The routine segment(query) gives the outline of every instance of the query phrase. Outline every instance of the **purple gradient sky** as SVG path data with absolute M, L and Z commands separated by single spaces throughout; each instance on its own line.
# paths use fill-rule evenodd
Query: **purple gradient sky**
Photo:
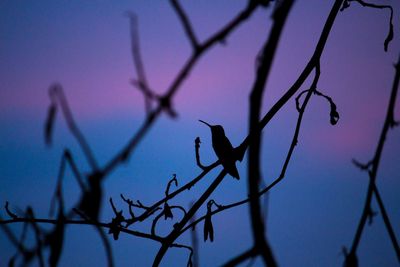
M 163 93 L 190 54 L 190 47 L 175 14 L 166 1 L 139 2 L 135 1 L 47 1 L 1 1 L 0 9 L 0 203 L 8 201 L 21 208 L 31 203 L 41 216 L 46 216 L 61 153 L 64 147 L 70 147 L 83 170 L 88 168 L 79 149 L 67 130 L 63 119 L 57 118 L 53 149 L 47 149 L 44 144 L 42 130 L 49 102 L 47 88 L 56 80 L 63 85 L 74 115 L 102 165 L 121 148 L 140 124 L 144 110 L 142 96 L 128 84 L 134 73 L 130 50 L 129 23 L 123 12 L 133 10 L 139 15 L 142 53 L 151 87 Z M 349 9 L 339 14 L 322 58 L 319 89 L 335 99 L 341 118 L 335 127 L 329 125 L 329 107 L 323 99 L 313 98 L 306 113 L 299 143 L 285 180 L 271 192 L 268 225 L 269 238 L 281 266 L 340 266 L 343 258 L 339 255 L 342 245 L 350 245 L 362 208 L 368 178 L 351 165 L 351 159 L 369 160 L 374 152 L 384 118 L 394 72 L 392 65 L 399 52 L 399 17 L 400 5 L 398 1 L 383 1 L 394 5 L 395 36 L 386 54 L 382 49 L 388 29 L 389 12 L 361 8 L 355 4 Z M 171 174 L 176 172 L 182 184 L 198 173 L 194 160 L 193 141 L 196 136 L 203 138 L 202 157 L 207 162 L 214 160 L 209 131 L 196 120 L 200 119 L 223 125 L 233 144 L 237 145 L 247 133 L 248 95 L 254 76 L 254 60 L 270 27 L 269 10 L 258 10 L 250 20 L 239 28 L 227 41 L 227 45 L 215 47 L 201 59 L 173 101 L 180 118 L 174 121 L 163 116 L 133 155 L 129 164 L 120 168 L 106 182 L 105 200 L 111 196 L 117 198 L 120 192 L 149 204 L 160 197 Z M 332 2 L 314 0 L 295 3 L 285 28 L 267 87 L 264 102 L 265 112 L 294 81 L 311 56 Z M 201 244 L 201 266 L 215 266 L 251 245 L 247 209 L 243 207 L 214 218 L 216 242 Z M 291 139 L 296 117 L 295 102 L 291 101 L 265 129 L 263 161 L 265 179 L 268 183 L 278 175 Z M 400 141 L 398 129 L 389 134 L 379 175 L 379 184 L 396 232 L 400 237 L 399 159 Z M 203 40 L 218 29 L 245 5 L 245 1 L 218 1 L 214 3 L 194 1 L 184 4 L 199 38 Z M 103 250 L 94 231 L 70 227 L 61 266 L 98 266 L 98 262 L 105 262 Z M 381 220 L 377 218 L 371 227 L 367 227 L 359 249 L 360 266 L 396 266 L 396 259 Z M 114 246 L 117 266 L 128 266 L 134 258 L 139 266 L 148 266 L 158 247 L 149 242 L 123 236 Z M 228 177 L 213 198 L 224 204 L 247 195 L 245 178 L 237 182 Z M 65 185 L 69 205 L 74 205 L 78 189 L 68 173 Z M 0 232 L 0 267 L 14 250 Z M 209 179 L 178 201 L 185 206 L 206 187 Z M 164 262 L 167 266 L 176 259 L 186 262 L 186 251 L 171 250 Z M 102 211 L 105 221 L 111 217 L 109 207 Z M 241 176 L 245 177 L 245 162 L 239 166 Z M 396 106 L 396 117 L 400 118 L 400 105 Z

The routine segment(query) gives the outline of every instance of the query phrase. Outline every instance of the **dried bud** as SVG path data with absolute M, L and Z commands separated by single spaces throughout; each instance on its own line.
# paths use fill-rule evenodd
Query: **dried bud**
M 165 221 L 168 217 L 169 218 L 173 219 L 173 216 L 172 211 L 169 205 L 167 204 L 169 203 L 165 203 L 164 206 L 164 215 Z
M 122 209 L 120 212 L 116 213 L 116 217 L 112 219 L 112 221 L 110 224 L 110 228 L 108 233 L 113 235 L 114 240 L 118 240 L 120 231 L 120 229 L 118 228 L 122 227 L 121 223 L 126 220 L 122 214 Z
M 330 115 L 330 121 L 331 125 L 336 125 L 340 117 L 339 113 L 337 111 L 336 106 L 331 100 L 330 103 L 331 108 Z
M 205 241 L 209 238 L 212 243 L 214 239 L 214 231 L 211 218 L 211 208 L 210 201 L 209 204 L 207 206 L 207 212 L 204 223 L 204 230 L 203 228 L 204 236 L 204 241 Z

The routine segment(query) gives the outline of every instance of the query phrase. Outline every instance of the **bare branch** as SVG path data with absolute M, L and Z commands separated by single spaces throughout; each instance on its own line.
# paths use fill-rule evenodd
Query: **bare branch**
M 95 226 L 96 230 L 97 229 L 103 243 L 104 248 L 106 252 L 108 267 L 113 267 L 114 265 L 113 255 L 112 248 L 108 239 L 103 229 L 98 226 Z
M 56 224 L 59 222 L 55 219 L 51 219 L 33 218 L 26 217 L 26 218 L 19 217 L 16 219 L 4 220 L 0 220 L 0 225 L 5 225 L 15 223 L 26 223 L 24 222 L 32 223 L 32 222 L 44 224 Z M 103 228 L 110 229 L 110 224 L 108 223 L 98 222 L 91 219 L 87 217 L 83 214 L 75 209 L 73 210 L 77 211 L 83 218 L 83 220 L 78 220 L 66 219 L 64 224 L 75 225 L 81 225 L 98 226 Z M 119 228 L 120 231 L 134 236 L 153 240 L 161 243 L 164 239 L 160 237 L 141 232 L 124 228 Z
M 6 201 L 5 206 L 6 213 L 13 219 L 17 219 L 18 217 L 18 216 L 9 210 L 9 205 L 8 201 Z
M 389 44 L 393 39 L 394 32 L 393 27 L 393 10 L 392 6 L 388 5 L 379 5 L 371 3 L 368 3 L 361 0 L 349 0 L 349 2 L 355 1 L 359 3 L 361 5 L 365 7 L 368 7 L 378 9 L 389 9 L 390 11 L 389 30 L 389 31 L 386 38 L 384 42 L 384 49 L 387 53 Z
M 30 222 L 31 225 L 34 230 L 36 241 L 36 253 L 38 257 L 39 265 L 42 267 L 44 267 L 45 266 L 43 256 L 41 234 L 42 234 L 35 220 L 34 213 L 31 207 L 28 207 L 26 212 L 28 217 L 31 219 Z
M 85 221 L 90 222 L 91 222 L 91 218 L 90 218 L 81 211 L 79 209 L 73 208 L 72 210 Z
M 3 220 L 0 216 L 0 227 L 3 231 L 7 237 L 10 242 L 16 247 L 19 253 L 23 255 L 27 255 L 29 253 L 28 251 L 23 244 L 23 240 L 22 236 L 24 236 L 27 228 L 27 224 L 25 223 L 23 227 L 23 235 L 22 233 L 21 238 L 19 242 L 18 239 L 12 231 L 12 230 L 8 228 L 5 222 L 8 220 Z M 12 222 L 15 222 L 13 218 L 12 220 L 9 220 L 10 224 Z M 15 220 L 19 220 L 19 218 L 15 218 Z
M 253 247 L 245 251 L 234 257 L 227 262 L 222 265 L 224 267 L 232 267 L 236 266 L 245 261 L 249 259 L 251 259 L 257 256 L 257 250 Z
M 118 213 L 118 212 L 115 206 L 111 197 L 110 196 L 109 201 L 115 215 L 119 214 Z
M 178 182 L 176 178 L 176 174 L 173 174 L 173 178 L 168 182 L 165 193 L 165 196 L 168 197 L 171 184 L 174 182 L 174 183 L 176 187 L 178 186 Z
M 64 95 L 62 86 L 59 84 L 54 84 L 49 88 L 49 92 L 52 103 L 56 103 L 57 99 L 62 111 L 65 119 L 67 123 L 68 127 L 72 134 L 78 142 L 80 146 L 83 151 L 85 156 L 93 170 L 97 170 L 98 166 L 93 153 L 84 136 L 79 129 L 73 117 L 71 112 L 67 101 Z
M 169 217 L 172 219 L 174 217 L 171 215 L 172 216 L 166 216 L 167 212 L 165 207 L 164 210 L 154 218 L 152 224 L 151 229 L 151 233 L 152 235 L 156 235 L 156 226 L 160 218 L 163 216 L 164 216 L 166 220 Z M 179 206 L 169 206 L 166 202 L 166 207 L 168 207 L 169 211 L 172 214 L 171 209 L 178 209 L 182 211 L 183 213 L 183 217 L 186 216 L 187 212 L 186 211 L 183 207 Z
M 57 180 L 56 188 L 51 201 L 50 206 L 50 214 L 53 214 L 54 210 L 54 204 L 57 196 L 62 190 L 62 180 L 64 176 L 65 168 L 66 164 L 69 163 L 69 165 L 83 193 L 84 192 L 88 190 L 88 189 L 86 185 L 84 184 L 83 179 L 80 172 L 77 167 L 73 158 L 70 151 L 68 149 L 64 149 L 64 152 L 61 159 L 58 175 Z
M 186 34 L 191 44 L 194 51 L 196 51 L 197 50 L 199 45 L 191 24 L 189 20 L 189 19 L 185 13 L 178 0 L 170 0 L 170 2 L 178 16 L 184 28 Z
M 296 108 L 299 113 L 301 108 L 300 102 L 300 98 L 301 98 L 303 94 L 307 93 L 310 89 L 306 89 L 308 90 L 304 90 L 295 98 Z
M 367 221 L 370 216 L 371 210 L 371 204 L 373 193 L 378 191 L 373 189 L 376 185 L 377 175 L 381 157 L 385 143 L 388 132 L 391 127 L 399 84 L 400 82 L 400 68 L 397 67 L 395 73 L 390 96 L 385 119 L 378 142 L 372 162 L 367 164 L 370 168 L 369 173 L 370 179 L 365 202 L 362 214 L 357 228 L 355 234 L 351 248 L 349 253 L 349 257 L 356 257 L 357 250 L 365 225 Z M 398 243 L 395 238 L 391 234 L 389 218 L 386 214 L 386 218 L 389 223 L 386 223 L 385 225 L 389 233 L 399 262 L 400 262 L 400 250 L 398 246 Z M 400 66 L 400 55 L 398 61 L 396 65 L 397 66 Z M 382 202 L 381 212 L 385 213 Z
M 382 216 L 384 222 L 393 246 L 393 248 L 397 256 L 399 261 L 400 261 L 400 249 L 399 244 L 396 238 L 396 235 L 391 224 L 390 220 L 385 207 L 382 199 L 375 182 L 371 180 L 374 178 L 370 175 L 372 174 L 370 171 L 369 176 L 371 184 L 372 183 L 374 194 L 378 203 Z
M 201 163 L 200 158 L 200 144 L 201 142 L 199 137 L 196 137 L 195 142 L 195 148 L 196 162 L 200 169 L 205 170 L 206 167 Z
M 278 266 L 265 236 L 265 229 L 260 202 L 258 195 L 259 186 L 262 175 L 260 166 L 261 142 L 261 131 L 257 131 L 259 123 L 264 90 L 271 67 L 282 31 L 293 2 L 292 0 L 281 1 L 279 6 L 275 11 L 273 15 L 273 25 L 269 36 L 265 44 L 263 52 L 258 66 L 257 73 L 250 95 L 249 128 L 249 133 L 254 132 L 253 136 L 249 144 L 248 165 L 248 188 L 250 203 L 249 207 L 250 211 L 253 238 L 254 246 L 259 254 L 261 255 L 265 265 L 273 267 Z
M 132 220 L 136 219 L 135 218 L 135 216 L 132 208 L 133 206 L 133 201 L 129 199 L 127 199 L 122 195 L 124 194 L 120 194 L 120 196 L 124 202 L 125 201 L 128 204 L 129 210 L 130 215 Z
M 227 173 L 224 168 L 207 189 L 193 205 L 192 207 L 183 218 L 176 226 L 166 238 L 160 249 L 157 254 L 153 262 L 153 266 L 158 266 L 168 249 L 175 240 L 180 236 L 182 228 L 188 223 L 190 219 L 197 211 L 223 180 Z
M 50 106 L 49 106 L 46 120 L 45 125 L 45 141 L 46 145 L 50 146 L 52 142 L 52 138 L 55 120 L 56 116 L 57 108 L 56 102 L 52 100 Z
M 197 232 L 195 228 L 194 226 L 190 234 L 191 238 L 191 242 L 193 250 L 193 252 L 192 259 L 193 257 L 192 263 L 193 267 L 199 267 L 199 256 L 198 239 Z M 190 223 L 192 223 L 195 221 L 196 217 L 194 214 L 190 220 Z M 193 205 L 193 202 L 192 202 L 189 207 L 190 209 Z
M 366 171 L 368 171 L 372 165 L 373 163 L 373 161 L 369 161 L 368 163 L 364 164 L 360 162 L 355 159 L 352 159 L 352 163 L 358 168 L 361 170 Z
M 188 267 L 196 267 L 198 266 L 194 265 L 192 260 L 194 252 L 193 248 L 189 246 L 178 244 L 175 243 L 171 245 L 171 247 L 182 248 L 188 249 L 190 252 L 188 259 L 187 266 Z
M 138 21 L 137 15 L 133 12 L 126 12 L 126 16 L 127 15 L 130 21 L 131 43 L 131 49 L 133 60 L 135 67 L 137 76 L 137 80 L 133 79 L 131 80 L 131 84 L 138 88 L 143 94 L 145 101 L 145 108 L 147 113 L 151 112 L 152 105 L 152 101 L 155 97 L 155 95 L 150 88 L 148 84 L 143 63 L 140 50 L 139 32 Z

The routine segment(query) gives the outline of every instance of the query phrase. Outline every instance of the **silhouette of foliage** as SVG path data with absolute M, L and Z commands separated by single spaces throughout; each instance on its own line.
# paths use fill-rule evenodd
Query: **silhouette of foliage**
M 270 1 L 266 0 L 248 0 L 245 8 L 213 34 L 202 40 L 196 35 L 195 27 L 178 0 L 170 0 L 171 7 L 181 23 L 191 49 L 191 54 L 164 93 L 160 95 L 150 87 L 141 54 L 138 15 L 132 12 L 127 12 L 130 28 L 131 51 L 137 77 L 130 82 L 144 95 L 145 117 L 142 124 L 125 145 L 103 165 L 99 164 L 86 138 L 75 121 L 62 86 L 56 82 L 49 87 L 50 103 L 44 125 L 44 142 L 50 146 L 54 141 L 55 121 L 59 111 L 66 121 L 69 130 L 81 149 L 90 167 L 90 172 L 84 173 L 80 170 L 71 151 L 65 148 L 60 161 L 56 186 L 50 206 L 50 218 L 40 218 L 36 216 L 33 208 L 28 206 L 23 213 L 6 202 L 4 208 L 8 218 L 0 218 L 0 227 L 16 249 L 16 253 L 9 257 L 9 266 L 34 264 L 35 260 L 41 266 L 58 266 L 68 234 L 66 230 L 69 225 L 92 226 L 100 236 L 106 253 L 108 266 L 114 266 L 113 253 L 109 239 L 118 240 L 122 235 L 150 240 L 160 246 L 153 260 L 153 266 L 160 266 L 166 253 L 172 248 L 180 248 L 189 253 L 186 262 L 176 264 L 198 267 L 200 263 L 196 227 L 202 222 L 203 241 L 208 243 L 223 237 L 214 226 L 215 215 L 239 206 L 248 205 L 252 242 L 249 248 L 235 255 L 227 255 L 224 266 L 236 266 L 246 261 L 252 262 L 259 256 L 265 266 L 279 266 L 279 259 L 274 254 L 267 234 L 261 198 L 284 179 L 298 140 L 305 112 L 313 96 L 320 97 L 329 104 L 329 121 L 332 126 L 338 125 L 340 106 L 328 95 L 322 92 L 318 84 L 322 73 L 321 58 L 339 12 L 351 8 L 354 1 L 366 8 L 390 10 L 389 31 L 384 42 L 384 51 L 388 50 L 394 34 L 393 15 L 393 6 L 368 3 L 360 0 L 335 0 L 323 26 L 311 57 L 296 80 L 264 115 L 263 110 L 263 96 L 285 25 L 294 4 L 293 0 Z M 200 59 L 214 47 L 225 42 L 242 24 L 247 22 L 259 8 L 271 9 L 272 25 L 258 56 L 254 78 L 249 93 L 248 134 L 236 148 L 228 138 L 222 125 L 213 125 L 201 120 L 211 131 L 212 144 L 217 160 L 207 166 L 201 162 L 200 137 L 194 139 L 195 161 L 201 173 L 185 183 L 174 173 L 166 184 L 164 194 L 150 204 L 120 195 L 121 206 L 109 196 L 109 206 L 103 203 L 105 180 L 115 170 L 126 162 L 163 113 L 174 119 L 179 115 L 174 107 L 174 98 Z M 400 263 L 400 250 L 396 235 L 376 182 L 382 153 L 389 130 L 398 125 L 394 117 L 394 112 L 400 77 L 400 57 L 395 66 L 395 75 L 383 127 L 374 156 L 366 165 L 353 159 L 354 166 L 368 174 L 369 182 L 364 207 L 350 250 L 343 246 L 344 266 L 349 267 L 359 266 L 357 251 L 366 223 L 372 224 L 375 216 L 382 217 L 396 255 Z M 263 130 L 282 108 L 289 104 L 294 97 L 297 118 L 293 136 L 278 177 L 269 184 L 263 184 L 261 157 Z M 226 204 L 218 204 L 212 196 L 227 174 L 235 178 L 237 183 L 240 178 L 236 163 L 243 160 L 247 151 L 247 173 L 240 181 L 247 180 L 247 198 Z M 190 204 L 176 204 L 178 196 L 192 188 L 219 166 L 223 168 L 198 197 Z M 79 200 L 70 209 L 66 208 L 63 187 L 63 178 L 68 165 L 80 188 Z M 20 239 L 7 225 L 23 223 Z M 114 213 L 107 221 L 101 221 L 100 213 L 106 207 Z M 134 230 L 133 227 L 142 222 L 149 222 L 150 230 Z M 163 235 L 158 226 L 170 222 L 173 226 Z M 181 237 L 190 229 L 191 244 L 186 244 Z M 371 203 L 373 196 L 378 201 L 379 213 L 372 210 Z M 307 90 L 300 91 L 309 77 L 313 81 Z M 26 240 L 29 233 L 34 241 L 33 245 Z M 51 225 L 50 229 L 41 228 L 42 224 Z

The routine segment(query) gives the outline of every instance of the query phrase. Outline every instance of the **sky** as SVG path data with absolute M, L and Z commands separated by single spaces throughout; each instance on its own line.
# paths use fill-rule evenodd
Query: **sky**
M 22 209 L 31 204 L 38 215 L 46 218 L 63 149 L 69 147 L 83 172 L 90 170 L 76 142 L 69 133 L 63 117 L 56 118 L 52 148 L 45 146 L 43 128 L 49 102 L 48 87 L 55 82 L 62 84 L 77 123 L 87 137 L 99 163 L 103 165 L 122 148 L 139 127 L 145 115 L 143 97 L 129 82 L 136 77 L 130 50 L 129 22 L 125 11 L 133 11 L 138 15 L 142 57 L 150 85 L 158 93 L 164 93 L 191 53 L 190 46 L 182 27 L 168 1 L 66 1 L 19 1 L 2 0 L 0 7 L 0 203 L 10 202 L 12 207 Z M 313 97 L 306 111 L 297 146 L 285 179 L 269 193 L 267 223 L 268 239 L 280 266 L 341 266 L 343 259 L 341 252 L 342 246 L 350 246 L 363 206 L 369 178 L 350 163 L 353 158 L 365 162 L 372 158 L 383 123 L 394 74 L 393 64 L 400 53 L 399 22 L 400 4 L 396 1 L 382 1 L 394 6 L 394 39 L 385 53 L 383 43 L 388 31 L 389 11 L 363 8 L 354 3 L 337 17 L 321 60 L 321 77 L 317 88 L 334 99 L 340 114 L 340 121 L 333 127 L 329 122 L 329 106 L 324 99 Z M 202 57 L 178 92 L 173 102 L 178 115 L 177 119 L 162 116 L 134 152 L 128 164 L 121 166 L 106 180 L 104 200 L 113 197 L 119 208 L 124 206 L 118 198 L 120 193 L 148 204 L 162 197 L 168 180 L 176 173 L 180 185 L 201 173 L 195 162 L 194 139 L 198 136 L 202 139 L 201 156 L 205 164 L 217 159 L 212 150 L 210 132 L 198 119 L 222 125 L 233 145 L 238 145 L 247 134 L 248 97 L 254 77 L 255 59 L 271 27 L 271 9 L 259 9 L 222 44 L 215 46 Z M 263 99 L 263 113 L 267 111 L 294 82 L 312 54 L 333 1 L 296 1 L 290 13 L 282 35 Z M 249 247 L 251 243 L 248 209 L 244 206 L 213 217 L 216 234 L 214 243 L 200 243 L 200 266 L 217 266 Z M 262 161 L 264 181 L 268 184 L 278 176 L 291 141 L 297 115 L 292 99 L 264 129 Z M 399 129 L 389 132 L 378 175 L 378 185 L 398 238 L 400 234 L 400 180 L 398 167 L 400 146 Z M 183 6 L 191 20 L 199 40 L 204 40 L 219 29 L 245 6 L 246 1 L 184 1 Z M 97 234 L 92 228 L 70 226 L 60 266 L 105 266 L 105 255 Z M 366 227 L 358 252 L 360 266 L 399 266 L 382 221 L 378 215 L 372 225 Z M 112 241 L 117 266 L 150 266 L 159 245 L 130 236 L 122 236 L 118 241 Z M 226 204 L 246 197 L 246 162 L 237 165 L 242 178 L 239 182 L 227 176 L 212 197 L 219 203 Z M 187 207 L 207 186 L 218 172 L 214 171 L 206 180 L 173 202 Z M 67 206 L 72 207 L 79 197 L 79 188 L 68 170 L 64 184 Z M 185 250 L 171 249 L 162 263 L 165 267 L 185 262 L 188 256 Z M 0 266 L 4 265 L 15 250 L 0 231 Z M 108 205 L 104 205 L 101 216 L 104 221 L 110 221 L 113 213 Z M 167 221 L 160 231 L 165 231 L 173 224 Z M 306 89 L 312 83 L 309 78 L 301 89 Z M 395 111 L 396 118 L 400 118 L 399 103 Z M 186 235 L 181 241 L 188 244 L 189 240 Z M 4 210 L 0 210 L 0 217 L 6 217 Z M 145 224 L 137 229 L 150 229 Z M 196 229 L 201 233 L 202 225 Z

